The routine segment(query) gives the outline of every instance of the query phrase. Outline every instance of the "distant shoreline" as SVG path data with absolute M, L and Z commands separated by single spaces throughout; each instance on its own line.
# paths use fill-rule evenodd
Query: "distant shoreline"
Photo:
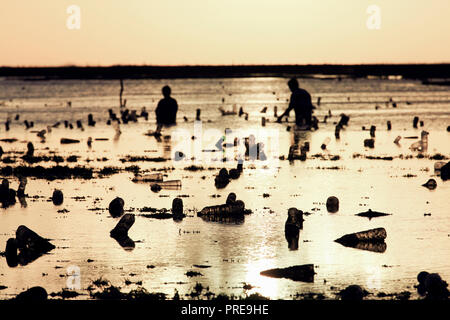
M 365 78 L 370 76 L 383 78 L 389 76 L 400 77 L 404 79 L 417 79 L 425 81 L 429 79 L 450 79 L 450 63 L 446 64 L 378 64 L 356 65 L 244 65 L 222 66 L 130 66 L 125 65 L 98 67 L 63 66 L 59 67 L 0 67 L 0 77 L 13 77 L 33 81 L 73 79 L 146 79 L 226 78 L 253 77 L 282 77 L 286 78 L 295 76 L 307 78 L 322 75 L 324 79 L 345 78 Z M 428 84 L 434 84 L 432 80 Z

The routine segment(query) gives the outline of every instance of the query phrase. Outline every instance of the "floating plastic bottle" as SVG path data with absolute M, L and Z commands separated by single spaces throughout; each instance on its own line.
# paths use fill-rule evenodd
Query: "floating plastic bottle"
M 373 124 L 370 129 L 370 135 L 373 139 L 375 136 L 375 134 L 376 128 Z
M 152 186 L 156 184 L 157 185 L 159 185 L 162 189 L 171 190 L 180 190 L 182 185 L 181 180 L 169 180 L 167 181 L 161 181 L 153 184 Z
M 149 182 L 162 182 L 163 180 L 163 174 L 161 173 L 152 173 L 148 174 L 136 176 L 131 180 L 134 182 L 140 182 L 144 183 Z
M 235 202 L 230 204 L 225 204 L 213 206 L 209 206 L 202 209 L 198 214 L 199 216 L 210 215 L 240 215 L 244 214 L 245 206 L 244 202 L 239 200 Z
M 366 242 L 381 242 L 385 240 L 387 236 L 386 230 L 383 228 L 375 228 L 377 229 L 372 229 L 345 235 L 342 237 L 334 241 L 341 243 L 345 243 Z
M 27 178 L 25 177 L 21 177 L 20 180 L 20 182 L 17 193 L 18 197 L 23 197 L 25 194 L 25 189 L 27 182 Z
M 336 125 L 335 130 L 335 135 L 336 139 L 340 139 L 340 132 L 342 128 L 340 125 Z
M 120 126 L 118 122 L 116 121 L 115 120 L 112 124 L 113 128 L 114 128 L 115 132 L 116 135 L 120 135 L 121 133 Z
M 321 147 L 324 151 L 326 149 L 328 144 L 330 143 L 331 139 L 330 137 L 326 137 L 321 146 Z
M 293 145 L 291 145 L 289 149 L 289 153 L 288 158 L 290 160 L 294 160 L 299 154 L 299 145 L 295 144 Z
M 440 161 L 439 161 L 435 163 L 434 166 L 434 171 L 441 171 L 441 168 L 446 165 L 446 162 Z

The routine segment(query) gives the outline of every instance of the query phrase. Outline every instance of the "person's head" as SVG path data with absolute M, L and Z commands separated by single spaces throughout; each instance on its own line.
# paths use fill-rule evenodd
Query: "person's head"
M 296 78 L 292 78 L 288 81 L 288 85 L 291 91 L 292 92 L 293 92 L 297 89 L 299 88 L 299 84 Z
M 162 93 L 165 98 L 171 97 L 170 96 L 171 92 L 171 88 L 170 87 L 166 85 L 166 87 L 165 85 L 162 89 Z

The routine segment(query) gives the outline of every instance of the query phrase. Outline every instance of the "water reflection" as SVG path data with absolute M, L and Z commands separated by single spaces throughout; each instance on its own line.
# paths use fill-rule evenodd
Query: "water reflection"
M 306 154 L 310 149 L 308 140 L 311 138 L 311 131 L 301 130 L 298 126 L 294 126 L 294 128 L 290 137 L 290 145 L 289 149 L 288 158 L 291 161 L 297 159 L 302 161 L 306 160 Z
M 11 255 L 6 255 L 6 257 L 7 263 L 9 267 L 15 267 L 20 264 L 21 266 L 25 266 L 33 262 L 45 254 L 45 253 L 28 250 L 22 250 L 17 256 Z
M 383 253 L 385 252 L 387 248 L 387 244 L 384 242 L 359 242 L 350 244 L 346 243 L 340 243 L 343 245 L 347 247 L 363 250 L 370 251 L 378 253 Z
M 20 197 L 18 197 L 20 203 L 22 208 L 27 208 L 28 205 L 27 204 L 26 197 L 24 196 Z
M 135 241 L 131 239 L 127 234 L 126 236 L 118 237 L 113 237 L 122 248 L 126 251 L 132 251 L 135 247 Z
M 23 244 L 23 240 L 19 241 L 13 238 L 9 238 L 7 242 L 5 252 L 5 256 L 8 266 L 12 268 L 16 267 L 20 264 L 22 266 L 28 265 L 54 248 L 55 247 L 42 238 L 42 242 L 39 238 L 28 240 L 32 238 L 26 238 L 27 242 Z
M 205 215 L 201 216 L 204 221 L 213 222 L 217 222 L 227 224 L 233 224 L 240 225 L 244 223 L 245 221 L 245 216 L 244 214 L 240 215 L 228 215 L 226 216 L 218 214 L 212 214 L 210 215 Z
M 267 277 L 261 276 L 260 272 L 269 268 L 273 266 L 274 262 L 272 259 L 260 259 L 262 260 L 252 261 L 246 265 L 246 271 L 245 282 L 253 285 L 252 293 L 257 292 L 262 295 L 266 297 L 273 298 L 278 296 L 280 290 L 279 283 L 278 279 Z
M 291 145 L 299 145 L 301 141 L 302 142 L 307 141 L 311 139 L 311 133 L 313 133 L 309 130 L 301 130 L 300 127 L 296 126 L 294 126 L 291 136 Z

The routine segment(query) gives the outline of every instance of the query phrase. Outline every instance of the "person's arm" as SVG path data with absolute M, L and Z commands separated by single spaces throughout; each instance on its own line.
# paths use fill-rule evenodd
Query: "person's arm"
M 158 103 L 157 108 L 156 106 L 155 112 L 157 123 L 161 122 L 160 121 L 161 113 L 161 99 Z
M 281 121 L 284 116 L 288 116 L 291 110 L 294 108 L 292 96 L 291 97 L 290 102 L 288 107 L 281 116 L 278 117 L 277 122 L 281 122 Z
M 313 112 L 314 108 L 315 110 L 316 108 L 312 103 L 312 99 L 310 94 L 305 89 L 305 91 L 307 95 L 307 102 L 309 106 L 311 112 Z
M 173 119 L 173 123 L 176 123 L 176 117 L 178 109 L 178 105 L 176 100 L 174 98 L 174 110 Z

